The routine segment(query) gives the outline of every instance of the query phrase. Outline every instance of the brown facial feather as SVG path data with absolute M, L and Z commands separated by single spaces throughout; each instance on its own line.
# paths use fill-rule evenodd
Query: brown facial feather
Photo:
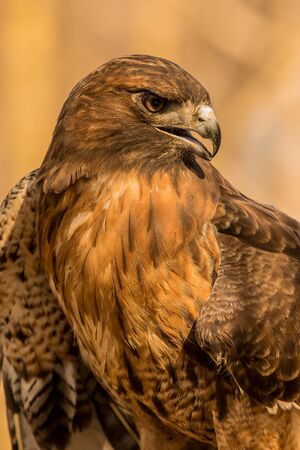
M 293 322 L 292 312 L 299 309 L 295 292 L 298 286 L 299 224 L 276 210 L 254 202 L 235 191 L 208 162 L 195 158 L 181 142 L 158 131 L 154 126 L 156 122 L 135 103 L 132 91 L 147 90 L 173 100 L 174 109 L 192 108 L 210 104 L 205 89 L 178 66 L 158 58 L 135 56 L 109 62 L 77 85 L 64 105 L 49 149 L 40 172 L 39 241 L 43 262 L 59 301 L 81 345 L 81 351 L 90 367 L 109 392 L 120 402 L 127 405 L 139 420 L 141 433 L 157 418 L 171 429 L 178 430 L 203 442 L 215 443 L 214 423 L 220 438 L 223 432 L 219 422 L 226 419 L 229 405 L 240 401 L 238 384 L 255 399 L 270 404 L 276 399 L 290 400 L 291 396 L 281 397 L 289 389 L 282 379 L 283 391 L 273 390 L 274 377 L 298 378 L 298 337 L 287 334 L 286 315 Z M 268 375 L 274 361 L 274 348 L 279 349 L 279 371 L 259 386 L 249 386 L 249 381 L 257 381 L 257 372 Z M 252 399 L 246 410 L 255 424 L 256 410 L 261 420 L 270 413 Z M 248 426 L 249 448 L 255 448 L 255 426 Z M 192 324 L 199 316 L 195 335 L 203 349 L 197 350 Z M 295 384 L 293 390 L 294 399 L 299 388 Z M 218 370 L 208 355 L 218 362 Z M 273 343 L 272 330 L 277 334 Z M 282 356 L 288 348 L 287 359 Z M 272 420 L 268 431 L 274 428 Z
M 194 78 L 174 63 L 158 58 L 139 56 L 112 60 L 89 75 L 74 88 L 64 105 L 58 120 L 51 144 L 41 169 L 41 177 L 45 178 L 44 189 L 59 192 L 82 177 L 88 178 L 96 175 L 101 171 L 126 170 L 137 165 L 148 167 L 172 164 L 171 159 L 178 159 L 178 148 L 185 148 L 177 140 L 174 148 L 174 140 L 153 128 L 152 122 L 157 116 L 143 113 L 132 99 L 132 91 L 152 91 L 177 103 L 191 102 L 195 105 L 210 104 L 208 93 Z

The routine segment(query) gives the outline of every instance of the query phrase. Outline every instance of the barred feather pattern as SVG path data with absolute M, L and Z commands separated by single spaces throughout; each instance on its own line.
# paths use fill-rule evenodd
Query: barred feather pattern
M 10 388 L 10 396 L 14 402 L 15 408 L 22 411 L 31 427 L 38 444 L 44 448 L 50 448 L 54 445 L 58 448 L 64 448 L 68 442 L 72 428 L 83 427 L 89 422 L 91 415 L 91 405 L 87 395 L 83 396 L 83 390 L 77 375 L 81 364 L 71 331 L 51 292 L 40 265 L 34 234 L 35 206 L 34 190 L 30 188 L 36 172 L 33 172 L 23 179 L 11 192 L 3 203 L 0 214 L 1 243 L 0 272 L 1 342 L 3 357 L 2 367 L 6 396 Z M 76 395 L 79 389 L 80 396 Z
M 33 449 L 63 449 L 70 445 L 70 440 L 73 434 L 91 425 L 91 420 L 96 420 L 96 433 L 90 448 L 113 449 L 104 434 L 99 420 L 99 397 L 105 403 L 103 390 L 88 370 L 84 367 L 72 332 L 50 288 L 41 266 L 35 238 L 35 213 L 36 195 L 34 184 L 37 170 L 24 177 L 11 191 L 0 208 L 0 349 L 2 372 L 7 408 L 7 415 L 12 446 L 13 450 L 19 449 L 14 420 L 15 413 L 21 418 L 22 447 Z M 124 446 L 118 448 L 136 450 L 137 445 L 119 423 L 112 413 L 111 426 L 117 429 L 120 437 L 124 435 Z M 70 448 L 81 445 L 78 440 Z M 98 406 L 95 411 L 94 403 Z M 29 439 L 28 429 L 31 435 Z

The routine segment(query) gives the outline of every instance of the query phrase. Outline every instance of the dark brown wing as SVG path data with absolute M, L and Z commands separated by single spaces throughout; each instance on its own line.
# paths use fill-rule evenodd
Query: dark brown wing
M 13 414 L 18 414 L 21 429 L 22 447 L 38 449 L 65 448 L 70 445 L 70 448 L 112 448 L 102 428 L 109 434 L 115 449 L 124 449 L 131 450 L 139 448 L 111 409 L 111 401 L 82 362 L 73 334 L 64 315 L 51 291 L 40 262 L 35 235 L 35 218 L 36 200 L 35 181 L 37 170 L 22 179 L 7 196 L 0 208 L 0 337 L 1 365 L 12 445 L 15 450 L 19 449 L 14 424 Z
M 222 253 L 220 266 L 212 293 L 202 311 L 196 326 L 198 342 L 220 366 L 228 369 L 240 387 L 252 397 L 268 406 L 273 406 L 276 400 L 287 402 L 298 401 L 300 394 L 300 224 L 274 208 L 257 203 L 243 196 L 219 177 L 218 181 L 221 187 L 221 199 L 214 221 L 219 233 L 219 241 Z

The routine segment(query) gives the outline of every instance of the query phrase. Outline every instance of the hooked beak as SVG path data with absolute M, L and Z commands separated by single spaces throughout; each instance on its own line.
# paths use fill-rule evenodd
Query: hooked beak
M 221 142 L 221 132 L 220 127 L 217 121 L 212 108 L 207 105 L 202 105 L 197 112 L 190 126 L 185 126 L 161 127 L 157 127 L 158 130 L 174 136 L 188 142 L 190 144 L 188 148 L 199 157 L 210 161 L 218 152 Z M 192 133 L 196 134 L 205 139 L 209 139 L 212 143 L 212 152 L 210 152 L 204 144 L 199 140 Z
M 185 129 L 181 136 L 182 138 L 190 141 L 193 145 L 191 149 L 193 153 L 202 158 L 210 161 L 217 153 L 219 149 L 221 141 L 221 131 L 218 122 L 215 120 L 205 124 L 204 126 L 202 123 L 201 127 Z M 192 132 L 198 134 L 201 138 L 209 139 L 212 143 L 212 152 L 199 140 L 190 133 Z
M 213 110 L 211 106 L 206 105 L 202 105 L 199 109 L 196 116 L 197 124 L 193 131 L 200 135 L 203 138 L 211 140 L 213 148 L 212 153 L 208 152 L 209 156 L 208 159 L 212 159 L 217 153 L 219 149 L 221 142 L 221 132 L 220 127 L 216 118 Z M 206 152 L 208 151 L 204 145 Z

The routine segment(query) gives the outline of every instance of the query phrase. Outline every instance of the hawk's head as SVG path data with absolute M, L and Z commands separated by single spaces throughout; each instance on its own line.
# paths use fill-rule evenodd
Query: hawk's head
M 52 180 L 53 190 L 59 191 L 65 187 L 58 172 L 71 174 L 71 182 L 82 176 L 89 177 L 106 167 L 116 167 L 128 168 L 135 164 L 147 165 L 153 163 L 161 165 L 180 160 L 184 154 L 193 153 L 209 161 L 216 153 L 220 145 L 221 136 L 220 129 L 213 112 L 208 93 L 198 81 L 176 64 L 161 58 L 142 55 L 135 55 L 111 60 L 90 74 L 76 85 L 63 107 L 44 164 L 48 174 Z M 198 136 L 212 140 L 212 152 L 200 141 Z M 54 177 L 59 177 L 59 182 L 55 183 Z

